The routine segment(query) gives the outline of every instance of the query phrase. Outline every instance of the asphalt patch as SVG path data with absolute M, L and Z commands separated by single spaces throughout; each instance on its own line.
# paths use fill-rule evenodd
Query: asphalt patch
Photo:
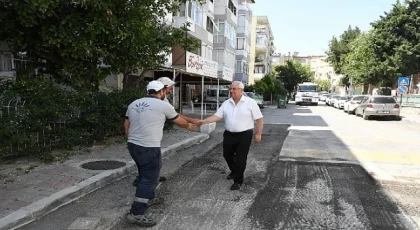
M 259 193 L 249 210 L 248 215 L 256 229 L 416 229 L 414 224 L 380 185 L 379 186 L 361 166 L 350 164 L 329 164 L 301 162 L 293 162 L 275 161 L 269 166 L 268 173 L 270 179 L 267 184 Z

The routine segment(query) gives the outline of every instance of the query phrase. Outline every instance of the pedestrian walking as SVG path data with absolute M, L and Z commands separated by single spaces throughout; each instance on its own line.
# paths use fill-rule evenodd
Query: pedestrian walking
M 223 118 L 225 130 L 223 134 L 223 155 L 230 170 L 230 172 L 226 179 L 230 180 L 233 179 L 234 183 L 230 189 L 233 190 L 239 190 L 244 181 L 244 172 L 246 168 L 246 162 L 254 131 L 254 121 L 256 121 L 256 131 L 254 137 L 255 142 L 260 142 L 262 137 L 263 121 L 263 116 L 258 105 L 255 100 L 243 95 L 244 87 L 243 83 L 239 81 L 234 81 L 230 87 L 231 98 L 225 101 L 213 116 L 210 117 L 201 121 L 200 124 L 206 124 L 219 121 Z
M 172 94 L 174 86 L 177 83 L 167 77 L 162 77 L 156 80 L 159 81 L 164 84 L 165 97 L 163 100 L 169 104 L 170 104 L 169 100 L 166 98 L 171 94 Z M 199 120 L 184 115 L 180 113 L 178 113 L 179 116 L 188 122 L 193 124 L 197 126 L 199 125 Z M 137 185 L 139 181 L 139 177 L 137 176 L 133 182 L 133 186 L 137 187 Z M 159 177 L 159 182 L 161 182 L 166 181 L 166 177 L 162 176 Z
M 155 198 L 155 190 L 157 186 L 162 163 L 161 148 L 161 142 L 163 135 L 163 127 L 167 118 L 177 125 L 192 131 L 197 127 L 193 124 L 188 122 L 184 119 L 180 117 L 172 106 L 163 100 L 166 96 L 163 83 L 156 81 L 151 81 L 147 86 L 148 96 L 136 100 L 129 105 L 126 114 L 124 125 L 125 132 L 128 137 L 128 149 L 138 168 L 139 182 L 136 190 L 135 197 L 130 210 L 126 217 L 126 222 L 136 224 L 145 227 L 155 226 L 156 222 L 146 211 L 149 206 L 163 203 L 163 198 Z

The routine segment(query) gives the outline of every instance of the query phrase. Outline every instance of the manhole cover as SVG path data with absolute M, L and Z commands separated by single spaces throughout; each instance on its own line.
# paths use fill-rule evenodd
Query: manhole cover
M 108 160 L 105 160 L 101 161 L 94 161 L 82 164 L 81 167 L 85 169 L 94 170 L 107 170 L 120 168 L 126 165 L 125 163 L 117 161 Z

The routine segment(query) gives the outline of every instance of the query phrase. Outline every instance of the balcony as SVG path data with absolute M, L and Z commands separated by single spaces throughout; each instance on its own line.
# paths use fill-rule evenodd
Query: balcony
M 256 57 L 255 59 L 255 63 L 253 64 L 264 64 L 265 60 L 265 59 L 260 57 Z
M 190 32 L 194 33 L 195 31 L 195 24 L 193 20 L 187 17 L 175 16 L 173 17 L 174 21 L 174 25 L 175 27 L 180 28 L 184 26 L 186 22 L 189 22 L 189 26 L 186 27 L 190 30 Z
M 261 81 L 261 80 L 264 76 L 264 74 L 262 73 L 255 73 L 254 76 L 254 82 L 258 82 Z

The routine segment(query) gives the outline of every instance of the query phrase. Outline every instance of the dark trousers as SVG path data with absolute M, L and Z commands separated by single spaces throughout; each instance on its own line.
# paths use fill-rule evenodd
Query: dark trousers
M 137 186 L 135 197 L 131 207 L 131 212 L 135 215 L 142 215 L 146 212 L 147 208 L 147 204 L 149 200 L 155 198 L 155 190 L 158 184 L 159 176 L 162 163 L 161 151 L 159 147 L 145 147 L 129 143 L 128 142 L 128 149 L 132 158 L 135 162 L 137 166 L 139 178 L 139 182 Z
M 252 139 L 253 135 L 253 129 L 237 133 L 233 133 L 226 130 L 223 135 L 223 155 L 226 161 L 231 172 L 235 175 L 234 182 L 242 184 L 244 179 L 244 173 L 246 166 L 247 158 Z

